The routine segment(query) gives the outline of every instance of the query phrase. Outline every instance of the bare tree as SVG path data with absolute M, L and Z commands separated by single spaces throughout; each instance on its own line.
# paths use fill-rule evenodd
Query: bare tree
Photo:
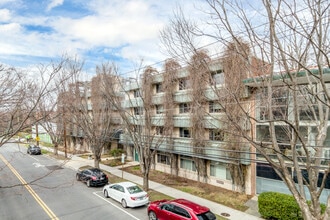
M 0 68 L 1 73 L 0 76 L 0 103 L 1 107 L 0 114 L 1 121 L 0 134 L 1 132 L 0 141 L 0 146 L 6 142 L 20 131 L 27 127 L 27 121 L 29 117 L 29 112 L 31 115 L 31 110 L 25 109 L 22 103 L 26 100 L 28 95 L 27 91 L 30 87 L 31 90 L 31 85 L 27 85 L 24 81 L 23 77 L 23 73 L 19 72 L 14 68 L 1 65 Z
M 150 67 L 146 67 L 141 78 L 136 78 L 127 84 L 127 79 L 123 79 L 116 73 L 117 79 L 115 86 L 108 87 L 108 94 L 105 96 L 109 103 L 115 107 L 123 120 L 122 127 L 124 133 L 123 136 L 123 140 L 126 145 L 134 147 L 139 156 L 140 166 L 143 177 L 143 186 L 144 190 L 149 190 L 149 175 L 151 167 L 154 161 L 154 158 L 158 148 L 161 147 L 164 142 L 164 133 L 166 133 L 166 126 L 164 126 L 163 117 L 158 118 L 154 117 L 156 113 L 155 104 L 152 99 L 154 92 L 154 76 L 158 74 L 156 70 Z M 104 64 L 102 67 L 103 74 L 108 75 L 112 75 L 116 72 L 114 67 L 108 64 Z M 134 96 L 129 88 L 132 84 L 136 86 L 135 97 Z M 121 90 L 121 94 L 117 93 Z
M 80 132 L 81 130 L 84 139 L 91 150 L 92 150 L 94 158 L 94 166 L 99 168 L 99 165 L 104 147 L 110 144 L 112 136 L 116 127 L 115 126 L 112 119 L 115 109 L 110 102 L 107 101 L 108 86 L 109 87 L 116 83 L 114 75 L 109 74 L 109 75 L 104 74 L 102 68 L 96 67 L 96 76 L 92 78 L 91 82 L 80 82 L 73 84 L 70 96 L 72 100 L 69 105 L 66 105 L 69 110 L 69 113 L 71 117 L 70 124 L 76 127 Z M 111 73 L 114 70 L 110 69 Z
M 1 82 L 1 108 L 0 113 L 1 119 L 1 145 L 20 132 L 26 129 L 30 130 L 32 125 L 34 125 L 50 115 L 53 111 L 52 107 L 54 106 L 49 105 L 51 99 L 55 99 L 54 94 L 57 90 L 60 83 L 64 84 L 65 78 L 58 82 L 60 72 L 64 67 L 65 64 L 68 60 L 64 58 L 57 63 L 51 63 L 47 65 L 42 65 L 42 64 L 31 70 L 18 70 L 14 68 L 1 65 L 0 84 Z M 50 106 L 47 110 L 40 107 L 46 105 Z
M 237 1 L 217 0 L 207 0 L 209 8 L 206 14 L 210 16 L 205 25 L 209 25 L 214 32 L 204 32 L 186 24 L 192 23 L 181 17 L 172 22 L 173 27 L 170 35 L 167 28 L 162 34 L 163 42 L 168 45 L 172 41 L 172 45 L 167 47 L 173 53 L 180 54 L 190 48 L 190 53 L 195 51 L 202 45 L 197 45 L 186 36 L 205 37 L 211 37 L 225 48 L 234 46 L 238 59 L 233 57 L 223 61 L 226 67 L 226 81 L 230 75 L 231 83 L 243 78 L 233 76 L 236 65 L 243 65 L 238 72 L 245 71 L 248 77 L 254 78 L 245 82 L 247 86 L 258 91 L 247 106 L 242 96 L 229 81 L 225 82 L 226 89 L 224 94 L 217 93 L 220 101 L 225 94 L 229 98 L 224 106 L 227 119 L 236 130 L 235 134 L 253 146 L 266 160 L 281 178 L 293 195 L 302 211 L 303 219 L 328 219 L 330 212 L 330 200 L 329 196 L 326 212 L 321 215 L 320 197 L 324 189 L 329 171 L 329 167 L 324 157 L 325 151 L 329 148 L 327 135 L 329 116 L 329 85 L 328 72 L 330 67 L 329 56 L 329 5 L 327 1 L 283 1 L 275 2 L 268 0 L 261 1 L 262 8 L 255 8 Z M 248 134 L 242 121 L 247 121 L 256 127 L 261 124 L 267 127 L 264 133 Z M 250 49 L 246 50 L 241 38 Z M 311 205 L 306 201 L 310 195 Z M 228 104 L 237 106 L 228 108 Z M 228 65 L 228 61 L 236 62 Z M 255 114 L 254 109 L 261 114 Z M 185 42 L 180 44 L 175 42 Z M 254 57 L 259 59 L 250 59 Z
M 69 124 L 70 112 L 67 108 L 70 106 L 66 103 L 72 103 L 72 98 L 70 95 L 70 85 L 76 84 L 81 78 L 81 73 L 82 63 L 81 63 L 74 59 L 74 60 L 67 58 L 62 62 L 61 67 L 57 69 L 57 76 L 53 80 L 52 85 L 53 83 L 55 89 L 44 97 L 38 106 L 39 111 L 39 117 L 41 117 L 39 124 L 47 133 L 50 137 L 54 148 L 54 154 L 58 156 L 58 148 L 60 144 L 66 146 L 66 137 L 67 125 Z M 64 146 L 65 156 L 67 158 L 67 150 Z M 45 69 L 42 71 L 46 71 L 46 67 Z

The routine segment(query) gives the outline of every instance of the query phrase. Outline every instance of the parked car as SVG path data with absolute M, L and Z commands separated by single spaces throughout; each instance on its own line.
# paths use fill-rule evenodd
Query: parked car
M 119 182 L 121 183 L 117 183 L 104 186 L 103 191 L 105 197 L 107 198 L 109 197 L 121 203 L 122 207 L 126 208 L 127 207 L 135 207 L 147 205 L 149 203 L 149 199 L 148 194 L 135 184 L 130 182 Z
M 85 182 L 88 187 L 93 186 L 103 186 L 107 184 L 108 184 L 108 176 L 101 170 L 97 168 L 89 168 L 87 169 L 81 170 L 77 172 L 76 176 L 76 180 L 79 181 Z
M 39 146 L 35 145 L 29 145 L 27 149 L 27 154 L 34 155 L 40 155 L 41 153 L 41 148 Z
M 175 199 L 173 200 L 161 200 L 155 201 L 150 203 L 147 209 L 149 220 L 184 220 L 188 219 L 195 220 L 216 220 L 216 216 L 211 212 L 209 208 L 195 203 L 185 199 Z

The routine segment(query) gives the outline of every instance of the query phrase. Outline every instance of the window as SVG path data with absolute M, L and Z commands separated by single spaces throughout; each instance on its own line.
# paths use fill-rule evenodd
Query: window
M 218 70 L 216 71 L 211 73 L 210 84 L 213 85 L 219 85 L 224 83 L 224 75 L 222 70 Z
M 166 165 L 170 165 L 170 158 L 169 156 L 164 154 L 158 153 L 157 156 L 157 163 L 161 163 Z
M 216 103 L 212 101 L 210 101 L 209 104 L 209 113 L 217 113 L 222 112 L 222 109 L 219 103 Z
M 143 113 L 143 108 L 141 107 L 135 107 L 134 110 L 134 115 L 142 115 Z
M 180 160 L 180 168 L 189 170 L 193 171 L 197 171 L 196 170 L 195 162 L 190 158 L 186 157 L 181 157 Z
M 219 162 L 211 161 L 210 166 L 210 176 L 213 176 L 218 178 L 221 179 L 231 180 L 231 177 L 229 169 L 226 166 L 226 164 Z
M 257 163 L 257 168 L 256 173 L 258 177 L 260 177 L 272 179 L 277 180 L 281 180 L 280 176 L 278 176 L 278 175 L 272 167 L 268 164 Z
M 190 81 L 186 78 L 181 78 L 183 79 L 179 79 L 179 90 L 185 90 L 189 88 L 190 88 Z
M 141 95 L 140 90 L 135 90 L 133 91 L 134 95 L 135 98 L 140 97 L 141 97 Z
M 180 137 L 183 137 L 190 138 L 190 130 L 187 128 L 180 128 Z
M 224 131 L 215 129 L 210 129 L 209 132 L 209 140 L 218 141 L 224 141 Z
M 189 103 L 180 103 L 179 106 L 179 113 L 189 113 L 190 111 L 190 107 Z
M 156 89 L 156 93 L 162 93 L 163 92 L 163 88 L 161 83 L 159 83 L 155 85 Z
M 156 135 L 163 135 L 164 133 L 164 127 L 162 127 L 158 126 L 157 128 L 156 126 Z
M 174 206 L 173 209 L 173 213 L 174 213 L 178 215 L 182 216 L 186 218 L 191 218 L 188 212 L 184 209 L 178 206 Z
M 162 105 L 157 105 L 155 106 L 156 110 L 156 114 L 162 114 L 164 111 L 164 106 Z

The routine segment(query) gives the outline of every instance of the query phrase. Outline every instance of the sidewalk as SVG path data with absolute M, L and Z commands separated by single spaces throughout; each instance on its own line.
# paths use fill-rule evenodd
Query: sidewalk
M 181 191 L 149 180 L 149 188 L 153 190 L 158 191 L 162 193 L 170 196 L 174 198 L 184 198 L 204 205 L 211 209 L 211 211 L 219 215 L 231 220 L 256 220 L 261 219 L 258 211 L 257 202 L 257 198 L 255 197 L 248 201 L 246 205 L 250 207 L 246 212 L 242 212 L 225 206 Z M 124 172 L 117 167 L 112 167 L 100 164 L 100 168 L 108 172 L 119 177 L 122 177 L 130 181 L 143 186 L 143 180 L 141 177 L 125 172 Z M 88 165 L 90 166 L 94 166 L 94 160 L 85 159 L 75 155 L 70 155 L 71 159 L 66 162 L 64 166 L 65 166 L 74 170 L 78 170 L 80 167 Z M 138 163 L 133 161 L 131 165 L 137 164 Z

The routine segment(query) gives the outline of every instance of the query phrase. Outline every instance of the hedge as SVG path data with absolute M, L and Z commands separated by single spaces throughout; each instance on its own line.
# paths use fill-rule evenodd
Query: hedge
M 263 218 L 267 219 L 290 220 L 301 220 L 303 219 L 300 208 L 292 195 L 285 194 L 274 192 L 262 192 L 258 197 L 258 204 L 259 212 Z M 326 205 L 322 204 L 321 203 L 321 207 L 322 213 L 324 213 Z

